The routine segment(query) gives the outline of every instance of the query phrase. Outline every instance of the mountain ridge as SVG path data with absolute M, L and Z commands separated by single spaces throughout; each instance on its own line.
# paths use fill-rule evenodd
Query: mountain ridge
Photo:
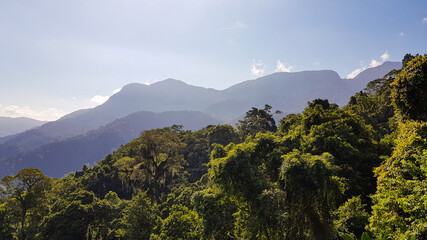
M 326 99 L 341 106 L 345 105 L 351 96 L 365 87 L 367 82 L 382 77 L 391 70 L 401 68 L 401 63 L 390 62 L 368 70 L 365 74 L 360 74 L 353 79 L 343 79 L 333 70 L 318 70 L 289 73 L 275 73 L 255 79 L 245 81 L 222 90 L 193 86 L 179 80 L 168 79 L 149 85 L 134 83 L 124 86 L 122 90 L 110 97 L 105 103 L 94 108 L 76 111 L 56 121 L 47 123 L 37 128 L 7 138 L 7 141 L 0 139 L 0 162 L 5 159 L 21 153 L 30 151 L 51 143 L 61 141 L 96 129 L 135 112 L 146 111 L 161 113 L 171 111 L 198 111 L 226 123 L 230 123 L 244 115 L 246 111 L 254 107 L 262 108 L 266 104 L 273 106 L 274 110 L 280 110 L 286 114 L 302 112 L 308 101 L 318 98 Z
M 0 116 L 0 138 L 26 131 L 27 130 L 40 126 L 48 122 L 45 121 L 40 121 L 35 119 L 24 117 L 19 117 L 15 118 L 11 117 L 4 117 Z

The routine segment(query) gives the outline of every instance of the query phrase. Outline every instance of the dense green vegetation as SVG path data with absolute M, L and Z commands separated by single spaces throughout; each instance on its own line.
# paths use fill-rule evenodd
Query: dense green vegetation
M 245 239 L 371 239 L 369 235 L 379 239 L 427 239 L 427 120 L 426 116 L 427 86 L 427 56 L 406 55 L 403 61 L 403 69 L 392 71 L 383 78 L 370 82 L 365 90 L 355 94 L 343 108 L 322 99 L 314 99 L 301 114 L 289 114 L 276 125 L 269 104 L 263 109 L 252 108 L 235 128 L 229 125 L 208 126 L 198 131 L 185 131 L 179 126 L 143 131 L 139 137 L 124 145 L 92 167 L 84 166 L 82 170 L 58 179 L 51 179 L 37 169 L 23 169 L 17 175 L 4 177 L 0 183 L 0 239 Z

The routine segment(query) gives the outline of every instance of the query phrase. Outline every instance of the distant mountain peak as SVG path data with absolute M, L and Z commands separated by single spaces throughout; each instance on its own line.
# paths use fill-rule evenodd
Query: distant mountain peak
M 399 69 L 402 67 L 402 63 L 400 62 L 395 62 L 387 61 L 379 65 L 374 67 L 370 67 L 365 69 L 359 73 L 359 74 L 352 78 L 346 78 L 344 79 L 351 80 L 356 80 L 359 78 L 369 78 L 371 74 L 372 76 L 375 75 L 375 76 L 380 75 L 382 77 L 386 74 L 391 70 L 394 69 Z M 373 80 L 375 79 L 370 79 Z
M 161 86 L 165 85 L 172 86 L 177 86 L 181 85 L 183 86 L 187 86 L 188 84 L 180 80 L 175 79 L 171 78 L 166 79 L 161 81 L 159 81 L 150 85 L 151 86 Z

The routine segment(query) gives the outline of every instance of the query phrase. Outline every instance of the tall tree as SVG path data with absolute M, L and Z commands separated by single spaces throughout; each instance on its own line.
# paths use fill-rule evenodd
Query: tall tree
M 392 95 L 393 104 L 400 115 L 404 119 L 410 119 L 423 121 L 427 121 L 427 55 L 422 56 L 417 56 L 406 64 L 406 65 L 391 84 L 392 88 Z
M 125 239 L 134 240 L 143 239 L 141 240 L 149 239 L 155 225 L 156 215 L 156 207 L 152 204 L 150 200 L 147 196 L 145 192 L 140 191 L 135 194 L 130 202 L 123 212 L 123 216 L 121 220 L 122 227 L 119 232 L 121 236 Z
M 427 239 L 427 123 L 411 121 L 399 124 L 399 133 L 396 142 L 396 147 L 392 154 L 381 166 L 376 169 L 376 174 L 378 178 L 377 187 L 377 192 L 373 197 L 374 203 L 373 210 L 373 214 L 370 220 L 369 229 L 379 237 L 385 235 L 392 239 Z
M 0 181 L 0 185 L 4 185 L 4 188 L 0 189 L 0 194 L 5 197 L 17 202 L 18 209 L 20 217 L 20 235 L 19 239 L 23 240 L 27 239 L 26 230 L 26 223 L 28 212 L 39 204 L 41 199 L 45 196 L 46 192 L 51 186 L 51 179 L 45 176 L 41 170 L 33 168 L 27 168 L 20 171 L 14 176 L 6 176 Z
M 298 129 L 302 128 L 301 145 L 300 149 L 304 152 L 310 153 L 314 155 L 320 155 L 327 152 L 333 155 L 335 159 L 335 164 L 339 166 L 338 176 L 343 177 L 348 179 L 348 190 L 345 196 L 350 197 L 359 195 L 363 196 L 364 203 L 368 200 L 368 195 L 375 192 L 375 179 L 372 172 L 373 168 L 379 165 L 380 161 L 377 144 L 373 137 L 373 132 L 372 128 L 364 123 L 363 119 L 348 111 L 333 107 L 326 110 L 323 105 L 318 104 L 314 105 L 309 105 L 303 113 L 300 125 L 296 124 L 293 128 Z
M 244 120 L 239 120 L 239 123 L 237 127 L 241 134 L 244 138 L 250 135 L 254 135 L 260 132 L 265 132 L 269 131 L 274 133 L 277 129 L 275 121 L 271 112 L 272 107 L 266 103 L 264 109 L 259 109 L 254 107 L 246 113 Z
M 131 157 L 135 158 L 137 164 L 133 168 L 131 175 L 131 179 L 133 182 L 135 188 L 147 190 L 148 196 L 155 202 L 159 199 L 160 195 L 168 191 L 168 186 L 173 180 L 182 170 L 185 164 L 183 156 L 183 150 L 185 145 L 181 140 L 178 133 L 165 129 L 155 129 L 142 132 L 141 137 L 131 142 L 133 152 Z
M 285 203 L 288 215 L 288 227 L 286 234 L 286 239 L 332 239 L 334 232 L 330 210 L 334 209 L 342 191 L 342 187 L 341 180 L 335 175 L 338 169 L 333 163 L 333 156 L 327 153 L 317 156 L 309 154 L 303 154 L 298 151 L 295 151 L 283 156 L 284 160 L 281 169 L 281 174 L 283 189 L 285 196 Z

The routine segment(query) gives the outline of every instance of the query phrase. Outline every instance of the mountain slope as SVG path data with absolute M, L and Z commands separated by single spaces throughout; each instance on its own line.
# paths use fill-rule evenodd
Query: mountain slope
M 156 113 L 152 112 L 138 112 L 116 120 L 111 123 L 96 130 L 90 131 L 88 133 L 57 142 L 51 143 L 29 152 L 22 153 L 16 156 L 6 159 L 1 162 L 0 176 L 10 174 L 14 174 L 20 169 L 30 167 L 40 168 L 45 174 L 51 177 L 61 177 L 71 171 L 75 171 L 80 170 L 83 164 L 88 164 L 92 165 L 103 158 L 121 145 L 126 143 L 139 136 L 141 131 L 155 128 L 159 128 L 171 126 L 175 124 L 184 126 L 184 129 L 191 130 L 197 130 L 211 124 L 219 124 L 219 121 L 199 112 L 191 111 L 177 111 L 173 112 Z
M 21 118 L 0 117 L 0 137 L 2 137 L 19 133 L 42 125 L 46 123 L 46 122 L 28 118 L 21 117 Z
M 332 102 L 341 102 L 349 96 L 351 92 L 347 85 L 339 76 L 336 72 L 328 70 L 320 71 L 307 71 L 291 73 L 282 72 L 273 74 L 253 80 L 246 81 L 224 90 L 224 101 L 210 106 L 206 111 L 214 116 L 219 115 L 231 119 L 244 114 L 249 109 L 254 106 L 257 107 L 262 107 L 267 103 L 275 108 L 287 113 L 295 113 L 303 110 L 307 102 L 317 98 L 328 98 Z M 338 86 L 332 89 L 331 86 Z
M 377 67 L 365 70 L 353 79 L 341 79 L 337 73 L 330 70 L 297 72 L 293 73 L 276 73 L 253 80 L 246 81 L 223 90 L 217 90 L 200 87 L 192 86 L 178 80 L 168 79 L 148 86 L 134 83 L 124 86 L 121 91 L 112 96 L 107 102 L 92 109 L 79 110 L 56 121 L 47 123 L 40 127 L 18 134 L 0 139 L 0 161 L 15 156 L 20 153 L 33 150 L 47 144 L 64 140 L 68 138 L 80 135 L 135 112 L 142 111 L 148 111 L 157 112 L 186 110 L 191 111 L 198 111 L 208 114 L 225 122 L 230 122 L 240 117 L 252 107 L 263 107 L 265 103 L 285 113 L 297 113 L 302 111 L 308 102 L 316 98 L 325 98 L 342 106 L 348 102 L 350 96 L 364 88 L 369 81 L 382 77 L 391 70 L 401 67 L 401 63 L 387 62 Z
M 395 69 L 399 69 L 403 66 L 401 62 L 392 62 L 386 61 L 388 62 L 385 62 L 381 65 L 373 68 L 369 68 L 359 74 L 354 78 L 348 80 L 350 84 L 352 90 L 357 92 L 365 88 L 367 83 L 375 79 L 380 78 L 384 76 L 392 70 Z

